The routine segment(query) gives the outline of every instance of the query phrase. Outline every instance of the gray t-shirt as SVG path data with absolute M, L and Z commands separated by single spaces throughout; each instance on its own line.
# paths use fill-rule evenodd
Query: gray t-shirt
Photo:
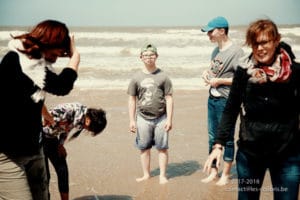
M 239 59 L 243 56 L 243 52 L 242 48 L 234 44 L 232 44 L 229 48 L 223 51 L 219 51 L 219 49 L 217 46 L 214 50 L 211 57 L 211 63 L 210 68 L 212 77 L 223 78 L 228 78 L 233 77 L 235 71 L 237 67 Z M 231 86 L 225 85 L 221 85 L 216 88 L 210 88 L 210 94 L 214 96 L 217 96 L 214 94 L 218 94 L 218 95 L 223 97 L 228 98 L 230 87 Z
M 166 113 L 166 105 L 165 96 L 172 94 L 173 90 L 171 81 L 165 73 L 162 70 L 158 69 L 156 71 L 150 74 L 147 74 L 141 71 L 137 72 L 133 77 L 130 82 L 128 87 L 127 94 L 137 97 L 137 113 L 146 119 L 155 119 L 161 116 Z

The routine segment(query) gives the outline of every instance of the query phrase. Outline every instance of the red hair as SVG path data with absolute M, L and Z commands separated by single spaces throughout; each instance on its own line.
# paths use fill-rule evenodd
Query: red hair
M 18 50 L 32 57 L 37 59 L 41 58 L 43 51 L 50 49 L 60 49 L 64 51 L 64 56 L 70 56 L 70 41 L 69 30 L 65 24 L 58 21 L 52 20 L 45 20 L 36 25 L 30 32 L 17 36 L 11 36 L 15 39 L 21 39 L 23 43 L 24 50 Z
M 246 33 L 246 45 L 253 47 L 256 43 L 257 36 L 262 33 L 264 33 L 268 36 L 270 40 L 276 41 L 280 41 L 281 37 L 281 36 L 275 23 L 272 21 L 268 19 L 260 19 L 250 24 L 250 25 Z

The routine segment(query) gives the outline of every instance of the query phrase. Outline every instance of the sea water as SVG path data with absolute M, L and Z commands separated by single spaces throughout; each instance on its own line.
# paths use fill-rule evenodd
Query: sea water
M 201 78 L 201 74 L 203 70 L 208 68 L 210 61 L 210 55 L 216 44 L 210 42 L 206 33 L 201 32 L 200 27 L 71 27 L 70 31 L 75 37 L 76 46 L 81 54 L 81 59 L 79 71 L 79 76 L 75 86 L 82 89 L 126 89 L 131 77 L 137 70 L 141 70 L 144 66 L 140 59 L 140 48 L 147 43 L 151 43 L 157 46 L 159 56 L 157 60 L 157 66 L 166 72 L 172 80 L 175 89 L 185 89 L 190 90 L 207 88 Z M 282 35 L 282 40 L 290 44 L 297 58 L 300 58 L 300 25 L 288 26 L 279 26 L 279 30 Z M 0 58 L 2 58 L 8 50 L 7 43 L 11 39 L 10 34 L 17 35 L 29 30 L 29 27 L 0 27 Z M 249 53 L 250 49 L 244 45 L 246 26 L 237 26 L 229 28 L 229 36 L 236 44 L 241 45 L 245 53 Z M 68 58 L 59 58 L 54 66 L 58 71 L 67 66 Z

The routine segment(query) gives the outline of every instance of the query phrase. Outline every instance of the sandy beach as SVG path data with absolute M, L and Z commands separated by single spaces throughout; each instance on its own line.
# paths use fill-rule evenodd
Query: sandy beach
M 151 168 L 151 173 L 153 177 L 149 180 L 138 184 L 134 179 L 142 175 L 139 152 L 134 146 L 135 135 L 128 132 L 128 114 L 127 103 L 128 97 L 125 90 L 81 90 L 75 88 L 69 95 L 64 97 L 48 96 L 46 103 L 49 108 L 59 103 L 66 102 L 80 102 L 92 107 L 101 107 L 106 110 L 107 114 L 108 124 L 103 133 L 96 137 L 91 137 L 86 133 L 82 133 L 79 138 L 71 142 L 65 144 L 68 154 L 67 160 L 69 165 L 70 193 L 70 199 L 75 200 L 192 200 L 200 200 L 237 199 L 237 177 L 235 167 L 235 163 L 232 172 L 232 177 L 230 183 L 222 187 L 215 185 L 216 181 L 206 184 L 202 183 L 201 179 L 207 175 L 202 172 L 203 165 L 207 157 L 208 148 L 207 123 L 206 117 L 207 111 L 206 105 L 207 101 L 207 90 L 175 90 L 174 95 L 174 109 L 173 128 L 170 133 L 169 150 L 169 163 L 167 171 L 169 182 L 164 185 L 160 185 L 158 178 L 159 173 L 156 150 L 152 149 Z M 56 174 L 51 165 L 51 181 L 50 185 L 51 199 L 56 200 L 60 200 L 57 184 Z M 269 177 L 267 173 L 265 180 L 261 197 L 262 200 L 273 199 Z

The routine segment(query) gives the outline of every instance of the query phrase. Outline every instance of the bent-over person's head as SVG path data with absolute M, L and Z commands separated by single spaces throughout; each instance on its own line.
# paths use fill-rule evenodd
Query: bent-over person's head
M 93 136 L 95 136 L 99 134 L 103 131 L 107 124 L 106 113 L 103 109 L 88 108 L 87 111 L 85 119 L 86 126 L 88 131 L 92 132 Z

